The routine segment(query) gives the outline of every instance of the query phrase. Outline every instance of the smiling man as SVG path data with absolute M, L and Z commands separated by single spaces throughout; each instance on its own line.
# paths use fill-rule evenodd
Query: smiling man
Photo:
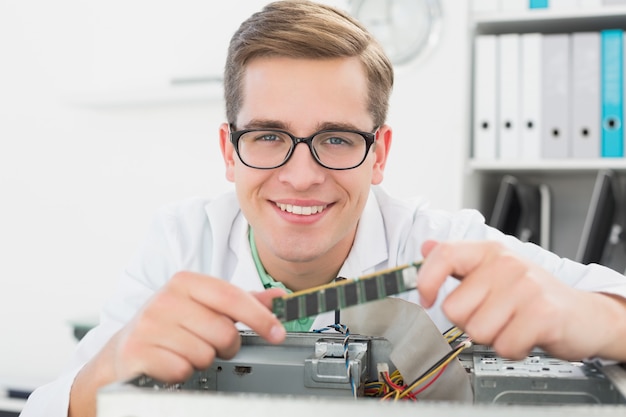
M 385 124 L 379 127 L 368 109 L 368 80 L 360 60 L 355 57 L 318 60 L 284 57 L 256 58 L 248 64 L 242 80 L 243 103 L 233 125 L 223 124 L 220 130 L 220 141 L 226 164 L 226 177 L 237 184 L 237 195 L 243 213 L 254 233 L 254 241 L 264 268 L 272 278 L 293 291 L 327 283 L 336 277 L 352 247 L 360 215 L 367 201 L 371 185 L 381 183 L 388 149 L 391 141 L 391 131 Z M 310 142 L 296 145 L 294 137 L 309 137 Z
M 104 385 L 143 374 L 169 382 L 185 380 L 194 370 L 208 367 L 216 357 L 231 358 L 241 346 L 238 328 L 249 327 L 274 344 L 285 339 L 285 329 L 268 308 L 272 297 L 330 282 L 339 275 L 352 277 L 424 259 L 417 279 L 420 291 L 404 294 L 403 298 L 422 305 L 441 330 L 455 323 L 479 342 L 492 345 L 500 355 L 519 359 L 537 345 L 560 357 L 577 359 L 595 355 L 626 361 L 626 302 L 626 279 L 605 267 L 580 265 L 485 226 L 483 216 L 471 209 L 449 214 L 387 195 L 380 186 L 392 140 L 392 130 L 385 122 L 394 71 L 381 48 L 359 23 L 339 10 L 307 1 L 278 1 L 245 21 L 231 39 L 225 73 L 226 122 L 219 127 L 219 141 L 228 177 L 237 191 L 211 200 L 193 199 L 165 208 L 157 217 L 141 253 L 123 274 L 118 292 L 102 312 L 100 324 L 81 341 L 71 365 L 59 379 L 37 390 L 29 400 L 23 416 L 94 416 L 97 390 Z M 287 330 L 307 331 L 333 323 L 334 315 L 326 313 L 308 320 L 286 323 Z

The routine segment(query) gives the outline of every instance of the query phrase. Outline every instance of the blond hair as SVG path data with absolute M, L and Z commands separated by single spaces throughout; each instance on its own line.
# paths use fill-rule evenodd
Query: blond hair
M 242 23 L 230 41 L 224 75 L 224 94 L 226 106 L 226 116 L 229 123 L 234 124 L 242 104 L 242 82 L 247 62 L 258 57 L 281 57 L 315 59 L 347 57 L 358 57 L 365 69 L 369 83 L 368 100 L 368 109 L 376 126 L 382 125 L 386 119 L 393 82 L 393 67 L 379 44 L 359 22 L 341 10 L 325 5 L 305 0 L 285 0 L 271 3 Z

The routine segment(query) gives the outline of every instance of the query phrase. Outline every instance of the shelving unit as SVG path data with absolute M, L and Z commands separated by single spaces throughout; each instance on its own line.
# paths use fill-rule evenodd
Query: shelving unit
M 574 259 L 588 208 L 597 172 L 602 169 L 611 169 L 622 174 L 620 178 L 622 189 L 626 189 L 626 158 L 612 158 L 521 161 L 484 161 L 472 160 L 472 125 L 468 125 L 467 158 L 463 198 L 465 206 L 479 209 L 489 220 L 498 186 L 502 177 L 507 174 L 514 175 L 523 181 L 536 184 L 543 183 L 549 185 L 552 196 L 551 237 L 550 249 L 559 255 Z M 529 33 L 569 33 L 591 31 L 599 31 L 605 29 L 626 29 L 626 6 L 603 6 L 594 8 L 575 8 L 564 10 L 530 10 L 518 12 L 492 12 L 476 13 L 470 16 L 470 30 L 472 41 L 476 36 L 484 34 Z M 469 76 L 469 120 L 473 121 L 473 76 Z M 474 68 L 472 45 L 470 57 L 472 61 L 470 68 Z
M 591 171 L 596 172 L 602 169 L 612 169 L 618 171 L 626 171 L 626 159 L 621 159 L 608 158 L 604 159 L 563 159 L 542 160 L 533 162 L 523 161 L 483 161 L 469 160 L 469 166 L 472 171 L 493 172 L 513 172 L 517 173 L 530 172 L 544 172 L 548 173 L 580 171 Z
M 626 6 L 606 6 L 595 8 L 576 8 L 560 10 L 539 9 L 523 11 L 518 13 L 506 12 L 500 12 L 478 13 L 471 17 L 471 22 L 474 34 L 526 33 L 536 32 L 547 33 L 564 33 L 578 31 L 590 31 L 608 28 L 616 28 L 625 27 Z

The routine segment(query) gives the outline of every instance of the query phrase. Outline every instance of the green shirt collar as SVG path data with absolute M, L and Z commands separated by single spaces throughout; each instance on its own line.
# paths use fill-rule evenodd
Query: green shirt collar
M 248 229 L 250 249 L 259 276 L 263 286 L 265 289 L 274 288 L 280 288 L 284 290 L 288 293 L 292 293 L 293 292 L 282 283 L 275 280 L 268 274 L 261 262 L 256 245 L 252 228 Z M 314 321 L 314 317 L 308 317 L 300 319 L 283 323 L 285 328 L 288 332 L 307 332 L 311 330 L 311 327 Z

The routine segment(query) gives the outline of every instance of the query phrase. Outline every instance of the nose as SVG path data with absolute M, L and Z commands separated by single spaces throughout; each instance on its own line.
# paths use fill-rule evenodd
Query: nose
M 327 169 L 318 164 L 315 160 L 309 148 L 306 143 L 298 143 L 295 147 L 289 161 L 284 165 L 278 169 L 279 173 L 278 178 L 281 182 L 290 184 L 294 189 L 301 190 L 305 190 L 312 186 L 323 182 Z

